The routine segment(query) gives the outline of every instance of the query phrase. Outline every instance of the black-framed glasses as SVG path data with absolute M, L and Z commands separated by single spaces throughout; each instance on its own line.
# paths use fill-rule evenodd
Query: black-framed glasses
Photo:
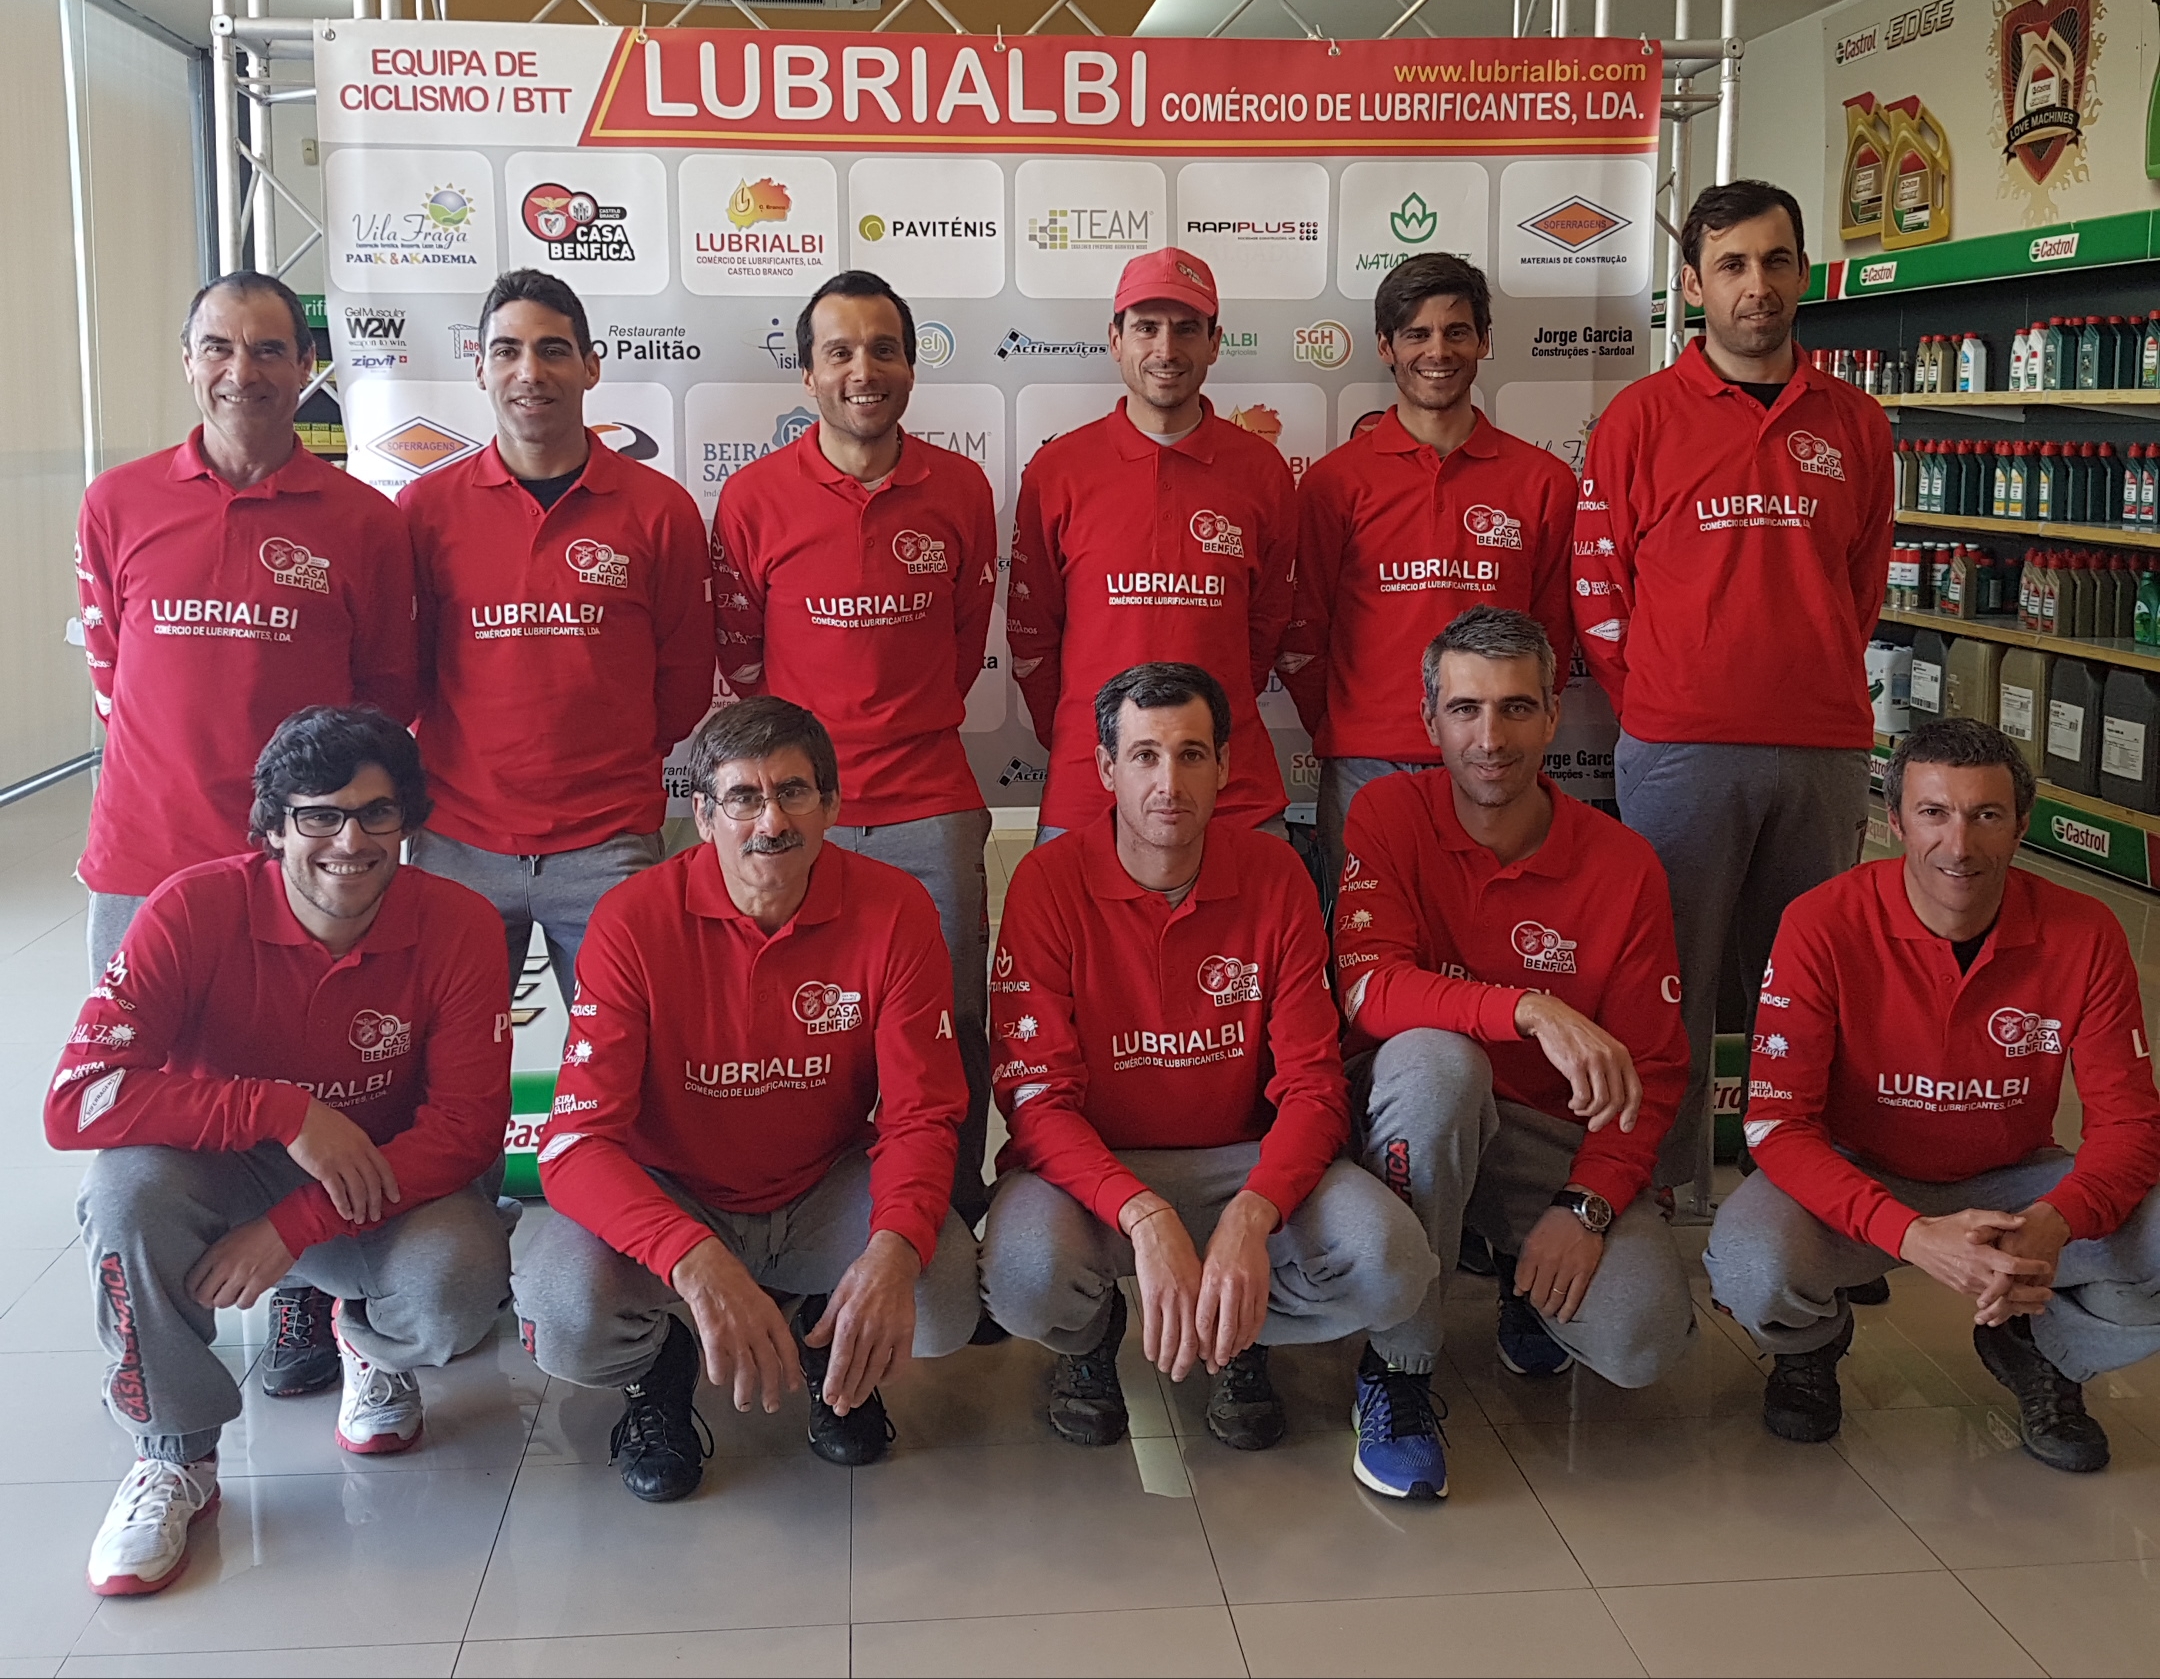
M 393 800 L 377 800 L 355 810 L 334 806 L 283 806 L 285 817 L 299 834 L 313 838 L 333 838 L 340 834 L 348 822 L 357 821 L 363 833 L 380 837 L 402 832 L 405 824 L 402 806 Z
M 783 814 L 793 817 L 807 815 L 821 803 L 823 796 L 815 786 L 801 781 L 791 781 L 769 795 L 757 789 L 746 787 L 732 788 L 718 799 L 719 809 L 732 820 L 744 822 L 758 820 L 768 802 L 777 805 Z

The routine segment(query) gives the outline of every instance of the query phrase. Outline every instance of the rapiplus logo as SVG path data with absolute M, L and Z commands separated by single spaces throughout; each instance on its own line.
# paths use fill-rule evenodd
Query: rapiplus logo
M 998 359 L 1044 357 L 1082 358 L 1107 355 L 1107 343 L 1101 340 L 1076 340 L 1054 341 L 1037 339 L 1017 329 L 1009 329 L 995 352 Z
M 1196 219 L 1185 221 L 1184 232 L 1188 235 L 1229 237 L 1244 240 L 1274 242 L 1317 242 L 1320 237 L 1320 223 L 1316 220 L 1291 219 L 1274 221 L 1234 220 L 1219 219 L 1205 220 Z
M 1127 207 L 1090 206 L 1048 209 L 1042 217 L 1028 217 L 1026 237 L 1036 248 L 1047 251 L 1124 251 L 1136 254 L 1151 247 L 1152 211 Z
M 860 216 L 857 225 L 857 233 L 868 242 L 923 240 L 947 241 L 958 240 L 998 240 L 1002 234 L 1000 223 L 995 218 L 946 218 L 922 219 L 897 217 L 889 219 L 873 213 Z
M 522 201 L 521 216 L 528 233 L 545 244 L 550 260 L 576 262 L 585 261 L 634 262 L 637 256 L 627 233 L 628 210 L 622 206 L 601 204 L 593 194 L 551 181 L 532 186 Z

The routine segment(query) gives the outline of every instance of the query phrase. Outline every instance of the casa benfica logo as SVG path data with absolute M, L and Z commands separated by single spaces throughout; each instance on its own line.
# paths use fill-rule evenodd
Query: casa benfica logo
M 2016 1007 L 2005 1007 L 1994 1012 L 1989 1019 L 1989 1036 L 2011 1058 L 2038 1053 L 2061 1055 L 2063 1051 L 2060 1034 L 2061 1021 L 2042 1017 L 2036 1013 Z
M 413 1025 L 391 1014 L 364 1008 L 354 1017 L 349 1033 L 349 1043 L 359 1051 L 363 1062 L 375 1062 L 409 1054 L 413 1046 Z
M 261 543 L 259 557 L 278 584 L 324 594 L 329 592 L 329 563 L 327 558 L 315 555 L 304 545 L 285 538 L 273 537 Z
M 1217 1007 L 1262 1001 L 1260 969 L 1258 964 L 1223 955 L 1214 955 L 1205 960 L 1198 971 L 1198 985 Z
M 2096 115 L 2090 73 L 2102 0 L 2029 0 L 2013 6 L 1998 0 L 1991 70 L 2002 115 L 2005 162 L 2016 161 L 2035 187 L 2044 188 L 2084 173 L 2084 127 Z
M 793 997 L 793 1012 L 811 1034 L 816 1035 L 853 1029 L 862 1023 L 861 994 L 826 982 L 808 981 L 798 987 Z
M 1565 938 L 1557 931 L 1534 921 L 1526 921 L 1516 924 L 1511 933 L 1511 943 L 1520 956 L 1525 968 L 1534 971 L 1575 974 L 1577 942 Z
M 606 543 L 588 539 L 580 539 L 569 544 L 566 550 L 566 559 L 581 581 L 591 585 L 627 589 L 629 582 L 629 559 Z
M 627 208 L 600 204 L 592 194 L 551 182 L 536 185 L 526 193 L 521 209 L 523 222 L 532 236 L 547 243 L 549 257 L 556 260 L 635 261 L 635 254 L 627 235 Z
M 892 550 L 896 559 L 912 574 L 942 574 L 949 570 L 946 544 L 942 541 L 915 530 L 903 530 L 893 537 Z

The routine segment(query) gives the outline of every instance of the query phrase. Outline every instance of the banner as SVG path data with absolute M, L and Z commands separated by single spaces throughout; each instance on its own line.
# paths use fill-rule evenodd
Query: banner
M 1222 289 L 1223 352 L 1205 387 L 1219 414 L 1275 442 L 1295 472 L 1380 416 L 1396 393 L 1375 353 L 1369 303 L 1387 269 L 1421 251 L 1456 251 L 1493 281 L 1494 343 L 1475 398 L 1497 423 L 1579 466 L 1588 429 L 1613 393 L 1648 370 L 1659 58 L 1654 44 L 1614 38 L 1310 42 L 961 37 L 343 20 L 318 22 L 315 59 L 326 200 L 328 310 L 353 471 L 389 493 L 486 445 L 494 426 L 474 376 L 478 303 L 497 271 L 526 264 L 558 271 L 585 298 L 605 367 L 587 414 L 607 444 L 680 478 L 709 518 L 727 476 L 816 424 L 792 341 L 796 313 L 821 281 L 850 266 L 877 270 L 909 298 L 918 321 L 918 379 L 905 424 L 984 466 L 1007 534 L 1021 470 L 1043 441 L 1107 413 L 1124 392 L 1107 354 L 1108 297 L 1134 254 L 1176 243 L 1208 259 Z M 1036 804 L 1045 761 L 1006 669 L 1002 583 L 995 629 L 962 735 L 992 806 Z M 1582 797 L 1610 797 L 1613 723 L 1600 691 L 1578 676 L 1551 763 L 1556 778 Z M 1261 701 L 1294 803 L 1313 798 L 1317 769 L 1287 696 L 1274 684 Z

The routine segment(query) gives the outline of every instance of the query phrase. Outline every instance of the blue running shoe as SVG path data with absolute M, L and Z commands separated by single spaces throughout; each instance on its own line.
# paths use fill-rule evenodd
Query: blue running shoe
M 1360 1360 L 1352 1419 L 1359 1433 L 1352 1466 L 1358 1482 L 1382 1496 L 1434 1502 L 1447 1496 L 1448 1484 L 1441 1422 L 1445 1414 L 1444 1403 L 1431 1393 L 1429 1376 L 1393 1370 L 1368 1346 Z
M 1498 1356 L 1507 1369 L 1520 1377 L 1547 1378 L 1559 1375 L 1573 1367 L 1573 1356 L 1550 1335 L 1538 1311 L 1525 1299 L 1504 1286 L 1500 1298 L 1496 1341 Z

